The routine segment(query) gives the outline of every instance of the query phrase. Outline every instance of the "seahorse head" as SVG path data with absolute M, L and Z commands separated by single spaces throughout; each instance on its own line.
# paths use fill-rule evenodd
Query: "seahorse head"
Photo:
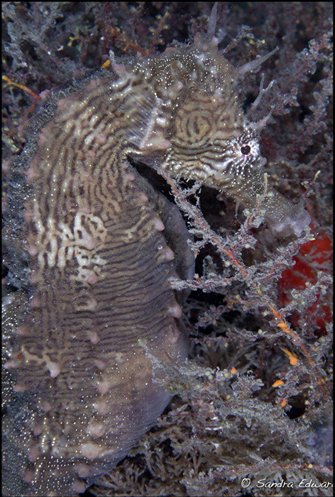
M 131 139 L 144 159 L 148 159 L 147 154 L 154 154 L 154 159 L 160 168 L 168 170 L 174 177 L 197 181 L 203 184 L 223 191 L 247 207 L 253 207 L 264 192 L 264 166 L 266 159 L 262 157 L 259 142 L 259 127 L 256 123 L 248 122 L 243 111 L 237 89 L 238 80 L 238 71 L 226 60 L 220 54 L 215 43 L 200 39 L 194 45 L 170 50 L 162 56 L 151 59 L 143 65 L 139 64 L 133 73 L 135 77 L 142 76 L 142 88 L 141 99 L 137 97 L 136 109 L 133 113 L 134 126 Z M 277 192 L 268 187 L 269 194 L 263 203 L 269 227 L 279 236 L 299 235 L 310 221 L 310 217 L 301 205 L 298 209 Z
M 193 46 L 170 50 L 161 57 L 151 59 L 144 65 L 138 64 L 134 71 L 136 85 L 138 76 L 142 75 L 142 91 L 141 96 L 137 92 L 136 110 L 132 112 L 133 126 L 129 132 L 133 143 L 137 145 L 143 154 L 159 148 L 165 154 L 159 161 L 163 168 L 167 168 L 174 176 L 189 179 L 198 180 L 205 184 L 218 187 L 225 187 L 235 178 L 248 176 L 253 168 L 257 168 L 263 164 L 258 141 L 258 131 L 252 123 L 248 123 L 241 108 L 236 89 L 237 76 L 234 67 L 220 55 L 215 44 L 200 38 Z

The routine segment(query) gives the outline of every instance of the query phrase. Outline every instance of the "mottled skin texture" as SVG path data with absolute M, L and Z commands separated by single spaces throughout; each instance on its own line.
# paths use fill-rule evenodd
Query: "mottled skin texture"
M 199 41 L 195 46 L 170 50 L 161 56 L 143 60 L 127 67 L 113 62 L 111 72 L 105 70 L 75 88 L 51 97 L 45 111 L 33 127 L 30 141 L 13 175 L 7 211 L 19 211 L 25 199 L 24 223 L 19 214 L 8 212 L 6 237 L 11 261 L 12 280 L 19 279 L 15 273 L 21 273 L 21 289 L 7 304 L 8 356 L 6 364 L 8 405 L 5 426 L 5 495 L 73 495 L 84 490 L 97 476 L 110 470 L 153 423 L 169 401 L 169 395 L 153 381 L 151 363 L 139 342 L 139 338 L 163 361 L 180 361 L 186 355 L 186 346 L 179 320 L 181 310 L 168 281 L 177 274 L 183 278 L 192 277 L 193 260 L 186 242 L 187 234 L 179 212 L 153 190 L 130 165 L 129 160 L 139 160 L 157 169 L 166 168 L 176 177 L 192 179 L 223 190 L 248 206 L 254 206 L 264 189 L 263 162 L 257 140 L 257 126 L 246 122 L 235 93 L 236 70 L 220 56 L 214 44 Z M 277 234 L 298 235 L 310 220 L 303 207 L 294 207 L 276 192 L 271 191 L 263 204 L 269 226 Z M 28 187 L 23 187 L 22 174 L 26 177 Z

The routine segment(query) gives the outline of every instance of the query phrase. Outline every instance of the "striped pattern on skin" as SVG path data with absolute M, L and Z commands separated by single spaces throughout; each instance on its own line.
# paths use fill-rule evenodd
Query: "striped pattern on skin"
M 152 202 L 139 186 L 135 172 L 127 162 L 125 153 L 130 147 L 122 138 L 126 132 L 125 110 L 120 110 L 128 98 L 114 89 L 110 78 L 92 79 L 84 88 L 56 101 L 56 108 L 51 120 L 38 131 L 38 145 L 26 173 L 31 190 L 26 206 L 27 250 L 30 259 L 32 299 L 20 297 L 21 316 L 27 314 L 16 329 L 16 346 L 5 368 L 15 374 L 14 395 L 20 395 L 30 408 L 29 417 L 16 424 L 24 440 L 14 440 L 13 445 L 24 454 L 18 461 L 20 481 L 13 483 L 12 492 L 27 495 L 69 495 L 84 490 L 96 476 L 106 472 L 120 460 L 163 410 L 171 397 L 153 381 L 151 364 L 137 340 L 145 341 L 160 360 L 181 360 L 186 354 L 186 343 L 178 323 L 181 311 L 170 288 L 169 279 L 176 276 L 173 266 L 174 255 L 163 237 L 164 224 L 155 212 Z M 5 426 L 7 434 L 12 431 L 12 415 Z
M 24 224 L 17 213 L 9 213 L 6 231 L 13 275 L 21 269 L 21 290 L 7 304 L 6 322 L 9 330 L 6 395 L 9 399 L 5 424 L 5 495 L 72 495 L 85 489 L 99 475 L 109 471 L 155 421 L 169 401 L 169 395 L 153 381 L 151 361 L 146 357 L 137 340 L 145 340 L 158 359 L 178 361 L 185 357 L 186 347 L 179 321 L 181 311 L 168 281 L 176 275 L 173 265 L 174 252 L 167 246 L 162 219 L 157 215 L 154 201 L 146 194 L 128 160 L 132 157 L 157 168 L 168 168 L 174 176 L 192 179 L 225 191 L 246 205 L 255 205 L 258 195 L 263 193 L 263 159 L 260 153 L 257 126 L 246 121 L 239 104 L 235 89 L 237 74 L 234 68 L 219 55 L 215 44 L 199 40 L 194 46 L 170 49 L 164 54 L 124 66 L 112 62 L 113 72 L 103 71 L 71 89 L 52 95 L 31 130 L 30 139 L 13 174 L 8 204 L 19 212 L 25 199 Z M 272 190 L 264 203 L 268 224 L 278 235 L 299 234 L 310 220 L 302 207 L 295 207 Z M 189 253 L 185 258 L 186 274 L 192 274 Z M 28 187 L 21 181 L 24 171 Z M 10 467 L 20 467 L 14 475 Z

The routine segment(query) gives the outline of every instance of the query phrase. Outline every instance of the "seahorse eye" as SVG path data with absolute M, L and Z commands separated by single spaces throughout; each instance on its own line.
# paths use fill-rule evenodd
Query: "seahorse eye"
M 243 145 L 241 148 L 241 153 L 245 155 L 248 155 L 251 151 L 251 149 L 249 145 Z

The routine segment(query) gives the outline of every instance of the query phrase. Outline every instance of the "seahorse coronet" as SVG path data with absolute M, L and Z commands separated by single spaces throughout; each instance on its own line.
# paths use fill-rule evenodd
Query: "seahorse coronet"
M 178 295 L 171 290 L 170 281 L 175 277 L 192 278 L 194 270 L 193 256 L 187 243 L 188 233 L 178 209 L 156 192 L 131 164 L 131 157 L 169 171 L 174 176 L 193 180 L 224 191 L 247 206 L 253 206 L 263 189 L 262 159 L 256 127 L 246 121 L 236 94 L 236 70 L 219 53 L 215 43 L 198 39 L 194 45 L 175 48 L 155 57 L 148 57 L 131 64 L 112 64 L 112 71 L 103 70 L 71 87 L 48 95 L 42 111 L 31 126 L 27 145 L 13 169 L 8 195 L 6 238 L 10 261 L 10 278 L 19 288 L 15 298 L 8 302 L 5 322 L 7 355 L 6 376 L 7 414 L 4 425 L 6 467 L 19 467 L 18 475 L 9 477 L 5 495 L 67 495 L 84 490 L 98 476 L 110 470 L 151 426 L 170 400 L 170 395 L 154 381 L 151 362 L 139 342 L 146 343 L 153 355 L 162 361 L 183 361 L 187 353 Z M 268 223 L 279 235 L 299 235 L 310 219 L 301 206 L 295 208 L 275 191 L 263 201 Z

